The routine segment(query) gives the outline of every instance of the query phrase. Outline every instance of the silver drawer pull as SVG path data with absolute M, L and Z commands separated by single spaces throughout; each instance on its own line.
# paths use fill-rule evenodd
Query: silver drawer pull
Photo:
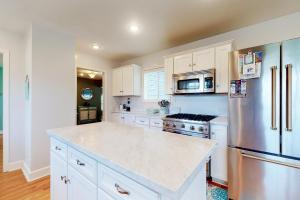
M 61 181 L 65 181 L 66 180 L 66 176 L 61 176 Z
M 160 123 L 156 122 L 153 124 L 160 125 Z
M 77 161 L 76 159 L 77 165 L 81 166 L 85 166 L 85 163 L 84 163 L 77 159 Z
M 55 150 L 61 151 L 60 150 L 62 149 L 57 146 L 55 146 Z
M 130 193 L 131 192 L 127 191 L 121 187 L 120 187 L 116 182 L 115 187 L 118 192 L 118 193 L 126 195 L 130 195 Z

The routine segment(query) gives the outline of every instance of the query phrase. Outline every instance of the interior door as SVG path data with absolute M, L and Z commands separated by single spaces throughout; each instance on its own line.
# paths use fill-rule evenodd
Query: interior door
M 300 86 L 300 39 L 294 39 L 283 42 L 282 47 L 282 154 L 285 155 L 300 158 L 300 121 L 300 94 L 299 90 Z
M 174 57 L 174 74 L 178 74 L 182 73 L 191 72 L 193 71 L 192 64 L 192 53 L 190 53 L 186 54 L 177 56 Z
M 133 66 L 126 66 L 124 67 L 123 68 L 123 96 L 135 95 L 134 94 L 134 70 Z
M 279 154 L 280 150 L 279 111 L 280 107 L 279 103 L 280 71 L 280 43 L 276 43 L 263 46 L 256 47 L 249 49 L 240 50 L 233 53 L 230 68 L 230 77 L 229 81 L 234 80 L 240 80 L 240 69 L 238 64 L 239 60 L 238 58 L 239 54 L 248 54 L 249 51 L 256 52 L 261 51 L 263 52 L 263 56 L 261 68 L 261 74 L 259 78 L 249 79 L 246 80 L 246 91 L 247 93 L 245 97 L 231 97 L 229 92 L 229 139 L 228 141 L 230 146 L 246 148 L 248 149 Z

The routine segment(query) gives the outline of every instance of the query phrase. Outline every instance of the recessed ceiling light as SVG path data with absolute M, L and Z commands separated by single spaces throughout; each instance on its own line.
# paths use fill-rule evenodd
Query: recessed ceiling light
M 103 47 L 96 43 L 94 43 L 93 42 L 92 47 L 94 50 L 99 50 L 103 48 Z
M 84 73 L 82 73 L 78 74 L 82 77 L 84 76 Z
M 139 32 L 139 28 L 136 24 L 132 24 L 132 26 L 131 24 L 129 28 L 132 33 L 138 33 Z

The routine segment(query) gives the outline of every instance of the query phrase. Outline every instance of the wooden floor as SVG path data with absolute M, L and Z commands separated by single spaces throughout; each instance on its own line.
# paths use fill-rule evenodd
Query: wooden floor
M 0 135 L 0 200 L 49 200 L 50 198 L 50 182 L 49 177 L 47 177 L 28 183 L 26 181 L 21 170 L 19 170 L 11 172 L 3 173 L 3 168 L 2 170 L 3 164 L 3 142 L 2 135 Z

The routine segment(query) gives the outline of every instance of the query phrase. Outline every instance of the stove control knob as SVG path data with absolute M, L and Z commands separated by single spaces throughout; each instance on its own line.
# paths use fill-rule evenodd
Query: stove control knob
M 182 123 L 181 128 L 185 128 L 185 125 L 183 124 Z
M 176 128 L 176 124 L 173 124 L 173 128 Z
M 194 126 L 190 126 L 190 130 L 195 130 L 195 127 Z
M 164 124 L 167 126 L 165 127 L 169 127 L 169 123 Z
M 199 127 L 199 132 L 203 132 L 204 130 L 204 128 L 203 127 Z

